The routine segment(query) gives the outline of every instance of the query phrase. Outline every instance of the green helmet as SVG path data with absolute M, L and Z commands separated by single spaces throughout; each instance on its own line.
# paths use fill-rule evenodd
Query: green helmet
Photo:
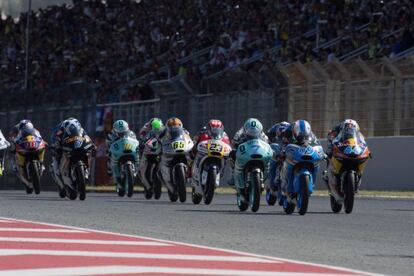
M 113 127 L 114 132 L 116 133 L 118 137 L 124 137 L 127 133 L 129 130 L 129 126 L 127 122 L 123 120 L 118 120 L 114 122 Z
M 150 122 L 151 130 L 155 132 L 160 132 L 163 127 L 163 123 L 161 119 L 157 118 L 152 118 Z
M 245 123 L 243 127 L 244 129 L 245 134 L 252 137 L 260 137 L 261 134 L 263 130 L 263 126 L 260 121 L 254 118 L 249 118 Z

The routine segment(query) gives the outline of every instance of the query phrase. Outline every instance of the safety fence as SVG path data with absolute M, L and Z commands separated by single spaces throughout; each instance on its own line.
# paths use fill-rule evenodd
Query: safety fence
M 364 134 L 369 137 L 380 136 L 414 135 L 414 69 L 414 59 L 409 57 L 401 59 L 388 59 L 366 62 L 359 59 L 348 62 L 335 62 L 324 64 L 316 62 L 305 64 L 297 63 L 281 66 L 266 62 L 254 70 L 232 71 L 214 78 L 195 81 L 182 76 L 174 80 L 159 81 L 151 83 L 157 97 L 153 100 L 110 104 L 96 104 L 94 86 L 83 86 L 79 101 L 59 101 L 32 102 L 27 99 L 23 105 L 16 107 L 6 101 L 2 101 L 0 113 L 0 128 L 5 134 L 16 123 L 23 118 L 30 118 L 48 141 L 51 130 L 57 123 L 67 117 L 72 116 L 79 119 L 98 144 L 98 151 L 93 182 L 101 184 L 108 181 L 105 175 L 105 155 L 104 132 L 110 130 L 113 121 L 120 118 L 127 120 L 135 132 L 150 118 L 156 116 L 165 120 L 174 115 L 182 119 L 186 128 L 193 134 L 212 117 L 223 120 L 229 135 L 233 135 L 248 117 L 255 117 L 262 121 L 266 129 L 275 122 L 283 120 L 292 121 L 301 118 L 307 119 L 318 137 L 325 137 L 331 126 L 346 118 L 352 118 L 358 121 Z M 17 181 L 7 180 L 8 185 Z M 49 155 L 46 160 L 46 166 L 50 161 Z

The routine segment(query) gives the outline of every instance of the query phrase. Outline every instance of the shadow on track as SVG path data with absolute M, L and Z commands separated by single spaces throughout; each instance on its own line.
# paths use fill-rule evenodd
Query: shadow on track
M 192 209 L 194 210 L 174 210 L 177 212 L 185 212 L 204 213 L 217 213 L 221 214 L 240 215 L 285 215 L 285 213 L 283 212 L 269 212 L 263 213 L 264 212 L 259 212 L 253 213 L 255 212 L 251 212 L 245 211 L 247 212 L 242 212 L 238 210 L 196 210 Z
M 405 212 L 414 212 L 414 209 L 385 209 L 383 210 L 390 211 Z

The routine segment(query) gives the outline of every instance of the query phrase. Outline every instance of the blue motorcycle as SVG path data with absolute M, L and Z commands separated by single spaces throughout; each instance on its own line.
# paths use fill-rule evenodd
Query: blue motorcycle
M 281 172 L 282 182 L 282 191 L 285 197 L 283 204 L 283 207 L 286 214 L 290 214 L 293 213 L 296 203 L 299 214 L 303 215 L 307 212 L 310 195 L 313 193 L 314 183 L 321 162 L 326 159 L 322 146 L 318 145 L 313 146 L 306 144 L 302 146 L 290 144 L 285 149 L 286 158 Z
M 259 139 L 252 139 L 240 145 L 239 146 L 236 153 L 236 157 L 234 174 L 234 178 L 237 189 L 237 204 L 240 211 L 245 211 L 249 206 L 253 212 L 257 212 L 260 205 L 260 198 L 264 180 L 267 174 L 269 162 L 273 154 L 272 150 L 269 144 Z

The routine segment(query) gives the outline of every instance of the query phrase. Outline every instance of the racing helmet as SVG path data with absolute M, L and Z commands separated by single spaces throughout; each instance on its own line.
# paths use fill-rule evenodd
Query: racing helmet
M 19 122 L 19 124 L 18 128 L 21 133 L 22 136 L 25 136 L 33 133 L 34 131 L 34 126 L 32 122 L 30 120 L 24 119 Z
M 113 127 L 113 131 L 119 138 L 123 138 L 124 137 L 128 134 L 129 130 L 129 126 L 127 122 L 124 120 L 118 120 L 114 122 Z
M 208 136 L 215 138 L 221 138 L 223 135 L 224 131 L 224 127 L 223 123 L 219 120 L 215 119 L 211 119 L 208 123 L 206 128 Z
M 171 117 L 173 118 L 168 119 L 166 125 L 168 130 L 169 130 L 173 128 L 182 128 L 183 126 L 182 121 L 176 117 Z
M 80 136 L 82 131 L 82 128 L 78 120 L 76 119 L 65 120 L 64 128 L 65 134 L 68 136 Z
M 260 137 L 263 130 L 263 126 L 259 120 L 254 118 L 250 118 L 244 123 L 243 130 L 244 128 L 244 132 L 247 136 L 255 138 L 259 138 Z
M 151 130 L 152 132 L 157 133 L 161 132 L 161 131 L 163 127 L 163 123 L 161 119 L 157 118 L 153 118 L 150 120 L 150 124 Z
M 289 123 L 285 121 L 281 122 L 276 126 L 276 137 L 281 137 L 284 132 L 290 127 L 290 123 Z
M 342 125 L 342 129 L 349 128 L 355 129 L 357 131 L 361 130 L 360 129 L 358 124 L 355 120 L 351 119 L 347 119 L 343 121 Z
M 294 123 L 293 127 L 292 134 L 294 138 L 298 143 L 302 144 L 311 137 L 311 132 L 312 134 L 310 123 L 305 120 L 298 120 Z

